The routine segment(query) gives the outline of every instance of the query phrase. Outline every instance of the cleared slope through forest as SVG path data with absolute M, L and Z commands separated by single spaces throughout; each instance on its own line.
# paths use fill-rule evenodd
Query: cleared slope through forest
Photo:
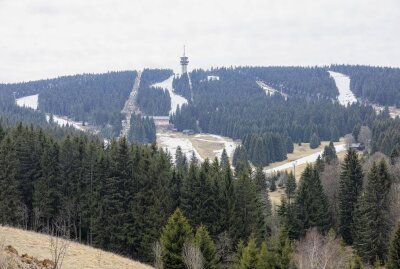
M 351 78 L 348 76 L 344 74 L 336 72 L 330 71 L 328 71 L 332 78 L 334 79 L 339 92 L 338 101 L 339 99 L 340 104 L 345 105 L 357 102 L 357 98 L 356 97 L 351 90 L 350 87 Z M 393 118 L 397 117 L 395 116 L 400 116 L 400 109 L 393 106 L 389 106 L 388 108 L 390 116 Z M 386 107 L 376 104 L 370 104 L 374 108 L 376 112 L 382 112 L 385 108 Z
M 70 242 L 62 268 L 65 269 L 150 269 L 153 267 L 117 255 L 109 252 L 104 251 L 84 245 L 73 242 Z M 14 228 L 0 226 L 0 237 L 4 238 L 6 246 L 10 245 L 16 249 L 20 255 L 25 253 L 40 260 L 51 259 L 50 244 L 50 237 L 47 235 Z
M 140 113 L 136 103 L 136 97 L 139 89 L 142 72 L 143 71 L 138 71 L 138 73 L 134 83 L 134 85 L 130 94 L 122 110 L 121 109 L 121 113 L 125 114 L 125 119 L 122 120 L 122 127 L 120 137 L 127 137 L 130 129 L 130 123 L 132 115 L 132 114 L 136 114 Z

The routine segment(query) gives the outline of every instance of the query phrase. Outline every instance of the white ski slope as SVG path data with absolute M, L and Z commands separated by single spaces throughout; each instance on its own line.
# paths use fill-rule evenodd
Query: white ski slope
M 171 100 L 171 108 L 169 114 L 174 113 L 175 113 L 178 106 L 181 107 L 182 107 L 183 104 L 187 104 L 188 102 L 189 101 L 185 98 L 175 93 L 173 88 L 172 86 L 174 75 L 173 75 L 164 81 L 151 85 L 151 87 L 158 88 L 166 89 L 169 93 Z
M 36 95 L 32 95 L 23 97 L 16 99 L 16 103 L 19 107 L 23 107 L 30 108 L 34 110 L 37 110 L 38 104 L 38 98 L 39 94 L 34 94 Z
M 38 106 L 38 100 L 39 94 L 34 95 L 26 96 L 19 98 L 16 99 L 16 104 L 20 107 L 24 107 L 34 109 L 32 110 L 37 110 Z M 55 115 L 53 115 L 53 119 L 55 123 L 56 123 L 60 126 L 66 126 L 67 124 L 79 130 L 84 131 L 84 128 L 83 128 L 81 123 L 71 120 L 66 117 L 59 116 Z M 50 118 L 50 117 L 47 113 L 46 118 L 48 122 Z
M 335 81 L 336 87 L 338 88 L 339 94 L 338 99 L 339 103 L 345 106 L 350 105 L 357 102 L 357 99 L 353 93 L 350 89 L 350 77 L 347 76 L 343 74 L 331 71 L 328 71 L 330 75 Z
M 188 138 L 177 137 L 173 136 L 169 133 L 157 133 L 157 136 L 160 142 L 160 146 L 162 147 L 170 153 L 172 158 L 172 161 L 175 162 L 175 157 L 176 151 L 179 145 L 181 147 L 183 154 L 185 154 L 188 160 L 190 160 L 192 156 L 193 152 L 197 158 L 201 161 L 203 161 L 203 159 L 194 147 L 193 145 Z
M 274 168 L 268 169 L 264 169 L 264 172 L 268 174 L 271 173 L 281 171 L 288 169 L 293 168 L 294 165 L 298 166 L 299 165 L 308 163 L 312 163 L 316 161 L 319 155 L 323 156 L 322 155 L 323 151 L 322 149 L 321 151 L 298 159 L 284 164 L 280 166 Z M 335 145 L 335 149 L 337 153 L 342 152 L 346 150 L 346 146 L 345 144 Z

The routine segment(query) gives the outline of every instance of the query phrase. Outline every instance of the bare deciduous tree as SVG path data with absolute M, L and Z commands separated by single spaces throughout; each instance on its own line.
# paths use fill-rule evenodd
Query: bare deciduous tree
M 154 267 L 157 269 L 163 269 L 162 252 L 162 246 L 160 242 L 161 241 L 157 241 L 153 244 L 153 248 L 154 262 Z
M 358 142 L 362 143 L 365 145 L 365 149 L 369 152 L 370 152 L 371 148 L 370 144 L 371 146 L 372 133 L 369 127 L 367 126 L 362 126 L 359 133 L 358 138 Z
M 58 218 L 54 220 L 49 234 L 49 239 L 50 249 L 52 260 L 54 264 L 52 269 L 61 269 L 66 254 L 70 243 L 69 238 L 69 234 L 66 229 L 65 222 L 62 218 Z
M 348 149 L 349 149 L 351 145 L 355 142 L 355 140 L 353 136 L 354 135 L 348 134 L 346 134 L 344 138 L 347 150 Z
M 340 242 L 334 235 L 329 235 L 326 237 L 322 236 L 315 227 L 307 232 L 306 237 L 299 241 L 296 246 L 296 250 L 294 258 L 296 263 L 299 269 L 339 269 L 344 268 L 348 260 L 350 255 L 341 247 Z
M 202 269 L 204 265 L 204 259 L 202 254 L 200 248 L 192 243 L 188 242 L 187 241 L 184 245 L 182 253 L 184 261 L 185 264 L 188 269 Z
M 233 242 L 228 233 L 225 231 L 219 235 L 216 243 L 217 253 L 218 258 L 221 264 L 221 269 L 227 269 L 232 267 L 230 266 L 234 263 L 235 257 L 235 253 L 233 247 Z
M 339 185 L 340 177 L 340 169 L 339 165 L 337 161 L 332 161 L 332 164 L 326 164 L 324 169 L 321 175 L 321 181 L 324 191 L 327 196 L 330 205 L 332 210 L 333 218 L 336 227 L 338 223 L 339 213 L 339 196 L 338 198 L 340 183 Z

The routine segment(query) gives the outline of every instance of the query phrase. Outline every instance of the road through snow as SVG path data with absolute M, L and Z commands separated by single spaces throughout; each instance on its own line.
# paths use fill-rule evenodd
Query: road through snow
M 268 174 L 271 173 L 288 169 L 293 168 L 294 165 L 299 165 L 308 163 L 312 163 L 316 161 L 319 155 L 323 156 L 322 155 L 323 151 L 318 152 L 299 159 L 289 162 L 277 167 L 268 169 L 264 169 L 264 172 Z M 346 150 L 346 146 L 345 144 L 335 145 L 336 153 L 342 152 Z

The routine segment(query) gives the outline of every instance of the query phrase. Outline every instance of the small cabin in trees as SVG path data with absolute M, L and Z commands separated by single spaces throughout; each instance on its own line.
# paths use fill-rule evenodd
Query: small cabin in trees
M 363 151 L 365 150 L 365 146 L 364 143 L 353 143 L 350 145 L 350 149 L 351 148 L 358 151 Z
M 183 134 L 188 135 L 193 135 L 194 133 L 195 132 L 191 129 L 186 129 L 182 131 Z

